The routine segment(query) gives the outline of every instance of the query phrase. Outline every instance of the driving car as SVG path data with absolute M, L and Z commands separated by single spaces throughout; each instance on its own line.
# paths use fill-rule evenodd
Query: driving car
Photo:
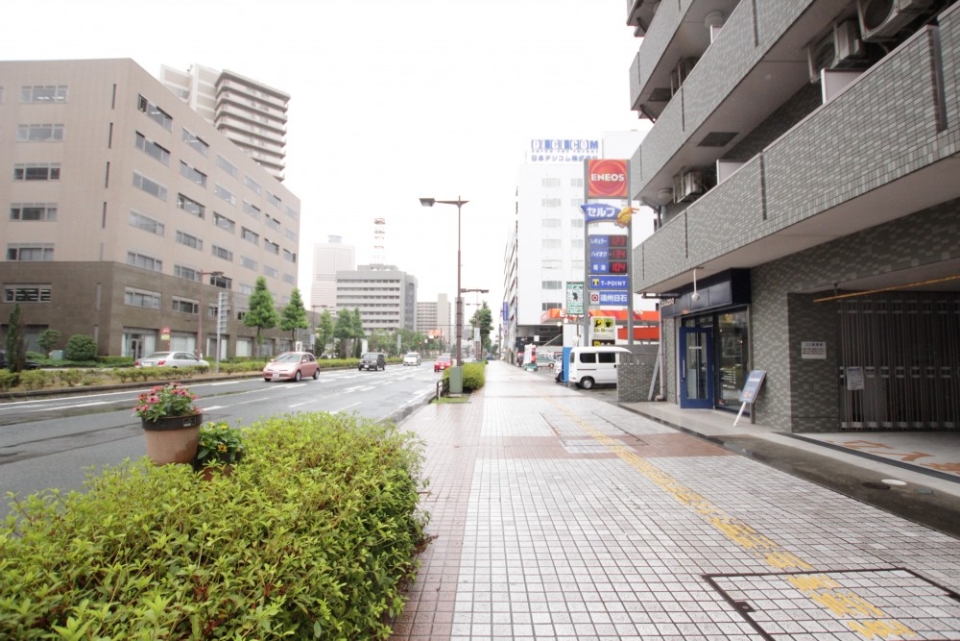
M 452 366 L 452 359 L 450 354 L 440 354 L 436 359 L 434 365 L 434 371 L 439 372 L 447 369 Z
M 135 367 L 169 367 L 173 368 L 192 367 L 201 367 L 210 368 L 209 362 L 199 358 L 190 352 L 178 351 L 163 351 L 159 352 L 155 352 L 146 357 L 135 360 Z
M 358 370 L 385 370 L 385 357 L 383 353 L 377 352 L 367 352 L 362 354 L 358 367 Z
M 403 363 L 404 366 L 421 366 L 421 355 L 417 352 L 409 352 L 404 356 Z
M 278 355 L 265 366 L 262 372 L 265 381 L 273 381 L 288 380 L 299 381 L 310 376 L 315 380 L 319 378 L 319 365 L 311 352 L 285 352 Z

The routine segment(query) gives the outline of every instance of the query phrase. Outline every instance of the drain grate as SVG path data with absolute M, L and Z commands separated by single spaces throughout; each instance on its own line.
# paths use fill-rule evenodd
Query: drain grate
M 934 640 L 959 641 L 957 622 L 960 618 L 960 595 L 908 569 L 907 568 L 766 574 L 705 575 L 704 579 L 767 641 L 781 641 L 792 638 L 784 629 L 821 630 L 824 638 L 880 639 L 895 638 L 902 641 Z

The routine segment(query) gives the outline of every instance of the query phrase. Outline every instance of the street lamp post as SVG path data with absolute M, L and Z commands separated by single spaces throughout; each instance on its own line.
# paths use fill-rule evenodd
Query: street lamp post
M 431 207 L 435 204 L 447 204 L 456 206 L 458 213 L 457 252 L 457 286 L 456 309 L 456 366 L 462 366 L 462 358 L 461 353 L 463 315 L 461 293 L 461 269 L 462 265 L 461 258 L 461 207 L 469 201 L 462 200 L 458 195 L 458 200 L 439 200 L 432 198 L 419 198 L 421 205 L 425 207 Z
M 196 354 L 198 358 L 203 359 L 202 336 L 202 328 L 204 313 L 202 297 L 204 283 L 202 278 L 207 275 L 214 276 L 221 276 L 224 272 L 217 270 L 213 271 L 199 271 L 198 274 L 201 284 L 200 291 L 198 297 L 198 304 L 199 308 L 197 336 L 196 341 Z M 219 354 L 220 345 L 216 345 L 217 354 Z

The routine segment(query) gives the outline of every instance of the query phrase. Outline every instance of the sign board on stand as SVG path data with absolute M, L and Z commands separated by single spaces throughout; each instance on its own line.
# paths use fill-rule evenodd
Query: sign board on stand
M 749 374 L 743 388 L 740 393 L 739 400 L 742 404 L 735 421 L 733 425 L 736 426 L 742 415 L 747 405 L 751 405 L 751 421 L 753 417 L 752 406 L 756 399 L 757 395 L 765 377 L 765 370 L 752 370 Z

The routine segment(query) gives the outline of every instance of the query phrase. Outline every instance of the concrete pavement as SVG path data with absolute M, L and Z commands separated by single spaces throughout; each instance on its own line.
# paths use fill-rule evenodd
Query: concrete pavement
M 697 436 L 650 417 L 500 362 L 487 367 L 487 385 L 466 404 L 428 405 L 401 424 L 422 437 L 426 447 L 425 475 L 431 480 L 422 505 L 433 515 L 427 532 L 434 538 L 421 557 L 422 566 L 403 613 L 394 622 L 394 640 L 590 639 L 659 640 L 776 640 L 960 639 L 960 540 L 760 462 L 752 449 L 740 456 L 706 438 L 732 439 L 738 435 Z M 756 443 L 786 448 L 779 440 L 795 441 L 798 460 L 851 454 L 784 435 L 756 438 Z M 882 492 L 907 497 L 955 496 L 906 481 Z M 849 465 L 842 461 L 823 465 L 827 477 L 831 469 Z M 874 480 L 892 479 L 883 468 Z

